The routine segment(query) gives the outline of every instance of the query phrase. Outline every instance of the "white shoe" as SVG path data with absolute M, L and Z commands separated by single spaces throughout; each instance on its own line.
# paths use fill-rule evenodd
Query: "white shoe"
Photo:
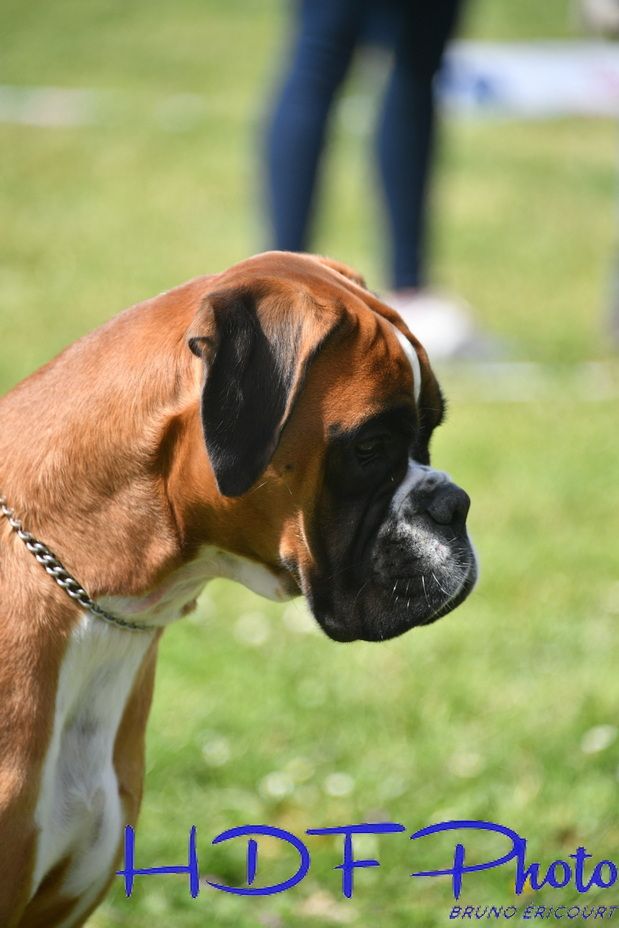
M 580 11 L 580 17 L 584 26 L 592 32 L 612 37 L 619 35 L 619 0 L 579 0 L 578 6 Z

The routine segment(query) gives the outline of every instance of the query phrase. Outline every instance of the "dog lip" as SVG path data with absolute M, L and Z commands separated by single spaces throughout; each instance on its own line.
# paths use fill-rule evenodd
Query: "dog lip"
M 346 643 L 358 640 L 358 635 L 351 630 L 340 624 L 333 622 L 333 620 L 327 620 L 320 623 L 322 627 L 329 638 L 340 643 Z
M 446 615 L 463 602 L 474 588 L 478 576 L 476 558 L 471 550 L 468 559 L 468 563 L 462 565 L 466 572 L 459 580 L 455 589 L 447 595 L 426 617 L 414 622 L 410 628 L 426 625 Z M 381 591 L 401 607 L 405 601 L 408 605 L 412 599 L 418 595 L 428 577 L 432 576 L 432 572 L 425 571 L 413 574 L 403 574 L 386 576 L 377 575 L 375 579 Z M 436 581 L 440 591 L 445 592 L 441 585 Z
M 417 627 L 428 625 L 452 611 L 466 599 L 477 581 L 477 561 L 470 541 L 466 548 L 460 548 L 453 564 L 455 574 L 432 580 L 433 570 L 415 570 L 417 563 L 424 556 L 407 558 L 405 563 L 391 563 L 392 573 L 385 573 L 375 567 L 368 578 L 367 572 L 356 594 L 337 606 L 339 596 L 325 609 L 316 609 L 310 592 L 308 601 L 323 632 L 332 640 L 343 643 L 360 640 L 371 641 L 389 640 Z M 371 597 L 364 607 L 364 592 Z
M 422 624 L 428 624 L 443 617 L 457 608 L 460 604 L 466 600 L 474 588 L 477 580 L 478 574 L 476 561 L 473 556 L 468 566 L 467 572 L 456 592 L 442 603 Z

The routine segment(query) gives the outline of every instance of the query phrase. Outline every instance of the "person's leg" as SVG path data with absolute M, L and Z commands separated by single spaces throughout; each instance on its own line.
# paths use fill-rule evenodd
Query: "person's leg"
M 405 0 L 398 4 L 399 26 L 392 71 L 384 99 L 377 137 L 378 164 L 384 192 L 392 245 L 391 284 L 396 291 L 420 287 L 425 281 L 427 223 L 426 204 L 433 154 L 434 130 L 433 78 L 439 67 L 445 45 L 454 29 L 463 0 Z
M 360 33 L 366 0 L 300 0 L 298 26 L 290 67 L 276 102 L 267 130 L 266 163 L 268 210 L 272 225 L 273 247 L 284 250 L 299 251 L 307 248 L 312 205 L 320 156 L 323 147 L 328 116 L 334 96 L 348 69 Z

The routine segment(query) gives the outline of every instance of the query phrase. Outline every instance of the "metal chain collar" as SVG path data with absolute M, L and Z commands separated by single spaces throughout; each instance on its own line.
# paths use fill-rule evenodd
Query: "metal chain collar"
M 129 622 L 109 613 L 88 596 L 85 590 L 44 543 L 38 540 L 30 533 L 24 529 L 20 520 L 16 518 L 14 511 L 8 506 L 5 498 L 0 495 L 0 516 L 6 517 L 12 529 L 24 543 L 26 547 L 45 570 L 66 593 L 70 597 L 86 610 L 98 618 L 123 629 L 135 631 L 152 631 L 150 627 Z

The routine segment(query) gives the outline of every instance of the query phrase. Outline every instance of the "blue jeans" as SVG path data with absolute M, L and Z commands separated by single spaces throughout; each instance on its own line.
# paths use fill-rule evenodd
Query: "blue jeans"
M 391 279 L 396 288 L 422 285 L 425 271 L 426 203 L 434 140 L 434 108 L 432 86 L 447 40 L 453 31 L 462 0 L 297 0 L 298 14 L 292 57 L 268 126 L 266 156 L 268 205 L 273 231 L 273 248 L 295 251 L 307 250 L 312 206 L 320 157 L 324 144 L 330 110 L 337 90 L 347 74 L 355 49 L 365 41 L 379 38 L 393 49 L 393 64 L 378 123 L 376 151 L 392 243 Z

